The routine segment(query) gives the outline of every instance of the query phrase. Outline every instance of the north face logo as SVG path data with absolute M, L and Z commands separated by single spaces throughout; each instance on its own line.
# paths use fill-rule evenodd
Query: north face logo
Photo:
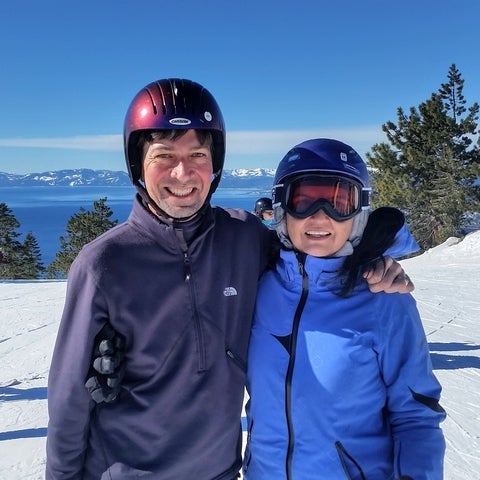
M 233 287 L 226 287 L 223 292 L 224 296 L 236 296 L 237 294 L 237 290 Z

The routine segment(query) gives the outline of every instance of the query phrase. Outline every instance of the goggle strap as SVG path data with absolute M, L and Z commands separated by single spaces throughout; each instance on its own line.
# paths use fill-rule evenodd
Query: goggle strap
M 370 197 L 372 189 L 370 188 L 362 188 L 361 194 L 362 198 L 361 199 L 361 203 L 362 207 L 366 207 L 370 206 Z

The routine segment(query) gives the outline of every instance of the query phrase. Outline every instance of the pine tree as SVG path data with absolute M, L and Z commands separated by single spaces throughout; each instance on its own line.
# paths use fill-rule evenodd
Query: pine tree
M 463 91 L 464 81 L 454 63 L 449 70 L 447 83 L 442 84 L 440 90 L 416 108 L 412 107 L 408 116 L 401 107 L 397 109 L 398 124 L 388 121 L 382 127 L 391 145 L 384 143 L 374 145 L 367 158 L 372 169 L 372 178 L 375 191 L 374 204 L 394 205 L 404 210 L 413 234 L 424 249 L 440 244 L 450 236 L 458 235 L 466 215 L 470 212 L 480 210 L 480 187 L 476 183 L 480 175 L 480 139 L 475 145 L 473 140 L 478 133 L 479 104 L 475 103 L 467 109 Z
M 81 207 L 79 213 L 75 214 L 68 220 L 66 228 L 67 235 L 60 237 L 60 251 L 56 253 L 55 260 L 48 266 L 47 273 L 48 278 L 66 277 L 71 265 L 83 246 L 91 241 L 117 224 L 118 220 L 109 220 L 113 212 L 106 204 L 106 197 L 93 202 L 93 210 L 88 211 Z
M 26 236 L 20 252 L 21 257 L 21 269 L 20 274 L 22 279 L 38 279 L 46 270 L 41 260 L 41 252 L 36 238 L 35 238 L 30 231 Z
M 4 203 L 0 203 L 0 278 L 5 279 L 37 279 L 44 270 L 41 260 L 40 250 L 37 242 L 34 236 L 30 233 L 28 233 L 23 244 L 19 241 L 20 233 L 16 232 L 20 224 L 9 207 Z
M 20 227 L 20 224 L 13 214 L 10 208 L 4 203 L 0 203 L 0 250 L 1 254 L 0 273 L 0 278 L 5 279 L 17 279 L 16 273 L 18 264 L 17 255 L 21 247 L 21 243 L 17 240 L 20 235 L 16 230 Z

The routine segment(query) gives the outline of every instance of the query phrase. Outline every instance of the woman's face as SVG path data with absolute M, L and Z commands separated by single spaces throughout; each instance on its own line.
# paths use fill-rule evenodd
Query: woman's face
M 339 222 L 332 219 L 321 209 L 314 214 L 304 219 L 299 219 L 287 214 L 286 219 L 287 231 L 290 239 L 295 248 L 312 256 L 319 257 L 327 257 L 331 256 L 341 249 L 348 239 L 352 230 L 353 222 L 354 218 Z

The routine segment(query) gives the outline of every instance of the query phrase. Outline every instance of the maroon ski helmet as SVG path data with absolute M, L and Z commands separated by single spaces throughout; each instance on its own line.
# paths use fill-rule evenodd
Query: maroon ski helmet
M 141 131 L 180 129 L 199 129 L 211 131 L 213 139 L 212 157 L 214 178 L 211 185 L 209 197 L 213 194 L 217 187 L 220 180 L 225 158 L 226 138 L 223 116 L 217 102 L 209 91 L 201 85 L 190 80 L 174 78 L 156 80 L 139 91 L 130 104 L 126 114 L 124 125 L 124 146 L 127 169 L 133 184 L 137 186 L 141 177 L 143 154 L 137 145 L 138 135 Z

